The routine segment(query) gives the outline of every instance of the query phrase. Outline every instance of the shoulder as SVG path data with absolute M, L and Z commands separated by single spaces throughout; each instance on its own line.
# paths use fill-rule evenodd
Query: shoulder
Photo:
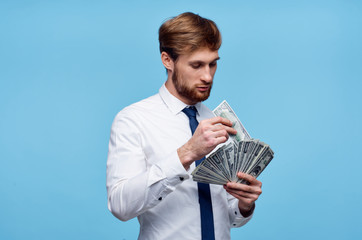
M 149 97 L 138 102 L 132 104 L 124 108 L 115 116 L 113 124 L 115 124 L 118 122 L 127 122 L 131 124 L 136 124 L 141 120 L 147 118 L 148 115 L 152 114 L 152 110 L 157 109 L 164 106 L 162 105 L 164 105 L 161 98 L 158 93 L 154 95 Z
M 158 93 L 154 95 L 149 97 L 138 102 L 132 104 L 128 106 L 121 110 L 118 114 L 127 114 L 125 115 L 131 114 L 129 115 L 137 114 L 141 114 L 149 111 L 154 108 L 159 107 L 162 103 L 162 101 Z

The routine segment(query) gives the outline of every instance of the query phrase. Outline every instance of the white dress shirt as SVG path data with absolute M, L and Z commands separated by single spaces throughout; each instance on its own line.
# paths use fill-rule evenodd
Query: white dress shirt
M 163 84 L 157 94 L 127 107 L 118 113 L 113 122 L 110 137 L 107 167 L 107 178 L 108 208 L 116 217 L 123 221 L 137 217 L 140 224 L 139 239 L 153 239 L 157 240 L 168 239 L 201 239 L 200 212 L 198 197 L 197 182 L 193 181 L 191 174 L 195 167 L 194 162 L 189 169 L 185 171 L 176 151 L 192 137 L 188 118 L 182 111 L 187 105 L 172 95 Z M 238 201 L 224 190 L 222 186 L 210 184 L 215 231 L 215 239 L 230 239 L 230 228 L 242 226 L 250 220 L 251 216 L 244 218 L 240 213 L 238 207 Z M 213 113 L 204 105 L 200 103 L 195 105 L 198 111 L 197 118 L 199 122 L 204 119 L 214 117 Z

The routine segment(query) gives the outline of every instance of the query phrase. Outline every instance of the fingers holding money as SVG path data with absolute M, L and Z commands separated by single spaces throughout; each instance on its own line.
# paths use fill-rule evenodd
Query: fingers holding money
M 215 117 L 213 118 L 204 120 L 200 122 L 195 132 L 190 141 L 193 145 L 195 150 L 199 151 L 199 155 L 196 160 L 203 157 L 209 153 L 219 144 L 224 142 L 228 139 L 229 135 L 227 134 L 236 134 L 236 130 L 231 127 L 233 123 L 229 120 L 221 117 Z
M 250 183 L 249 185 L 239 183 L 231 182 L 227 183 L 224 187 L 227 192 L 239 200 L 239 208 L 241 212 L 245 212 L 250 211 L 253 207 L 256 201 L 262 193 L 261 186 L 262 188 L 262 183 L 255 178 L 250 175 L 243 173 L 239 172 L 238 177 Z
M 219 144 L 227 141 L 229 134 L 236 134 L 236 130 L 231 127 L 233 123 L 229 120 L 221 117 L 216 117 L 204 120 L 200 122 L 194 133 L 192 137 L 185 145 L 178 149 L 178 154 L 181 161 L 185 168 L 187 169 L 191 163 L 197 160 L 202 158 L 209 153 Z
M 242 172 L 238 172 L 237 176 L 241 179 L 245 180 L 251 184 L 247 186 L 257 186 L 261 188 L 262 187 L 262 183 L 254 177 L 248 174 Z
M 246 198 L 252 200 L 252 201 L 256 201 L 261 194 L 262 192 L 260 187 L 251 187 L 244 184 L 239 183 L 229 184 L 229 183 L 224 187 L 226 191 L 235 197 L 239 198 L 238 199 L 242 198 Z
M 260 194 L 261 196 L 262 190 L 261 191 L 262 183 L 251 175 L 244 173 L 240 172 L 237 174 L 240 179 L 246 180 L 249 184 L 249 185 L 233 182 L 228 182 L 226 185 L 226 189 L 231 192 L 233 192 L 241 196 L 243 196 L 257 199 Z
M 214 125 L 219 123 L 226 126 L 232 127 L 232 121 L 229 120 L 229 119 L 218 116 L 216 117 L 215 117 L 208 119 L 202 121 L 210 122 L 210 124 Z
M 224 142 L 229 138 L 229 134 L 234 134 L 232 133 L 237 132 L 232 128 L 224 125 L 220 125 L 220 124 L 218 125 L 212 125 L 212 128 L 208 129 L 206 129 L 206 131 L 210 131 L 208 135 L 207 132 L 204 136 L 210 139 L 211 140 L 215 139 L 218 141 L 215 143 L 212 142 L 212 145 L 217 145 L 220 143 Z
M 228 138 L 230 134 L 234 135 L 238 132 L 233 128 L 232 127 L 232 122 L 229 120 L 225 118 L 219 117 L 213 117 L 215 118 L 208 119 L 201 121 L 195 132 L 193 137 L 197 138 L 199 136 L 197 135 L 202 135 L 207 140 L 220 137 L 226 137 L 225 142 Z M 218 142 L 215 146 L 219 144 Z

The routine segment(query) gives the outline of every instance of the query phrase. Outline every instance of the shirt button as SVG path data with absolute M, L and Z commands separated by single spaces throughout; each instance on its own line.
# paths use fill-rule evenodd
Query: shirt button
M 161 201 L 162 199 L 162 197 L 159 197 L 158 200 Z
M 183 181 L 184 179 L 184 177 L 179 177 L 180 181 Z
M 237 215 L 237 211 L 235 211 L 235 215 Z

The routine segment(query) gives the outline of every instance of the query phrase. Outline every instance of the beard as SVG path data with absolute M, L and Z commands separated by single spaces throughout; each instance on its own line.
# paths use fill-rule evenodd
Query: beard
M 210 87 L 207 92 L 199 92 L 195 86 L 193 89 L 193 87 L 189 85 L 188 86 L 186 81 L 180 78 L 179 79 L 177 68 L 175 68 L 172 77 L 172 81 L 178 94 L 182 96 L 195 103 L 200 102 L 207 100 L 210 95 L 211 90 L 212 86 L 211 82 Z

